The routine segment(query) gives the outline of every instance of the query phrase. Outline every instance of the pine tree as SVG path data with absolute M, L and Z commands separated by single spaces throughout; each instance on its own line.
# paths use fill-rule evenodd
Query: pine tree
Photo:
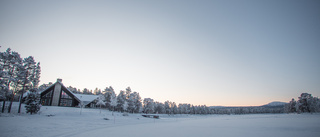
M 41 94 L 37 93 L 37 91 L 31 91 L 27 96 L 25 100 L 25 105 L 26 103 L 25 109 L 26 107 L 26 113 L 30 113 L 32 115 L 33 113 L 37 113 L 40 109 L 40 95 Z
M 173 114 L 177 114 L 178 111 L 177 106 L 175 102 L 172 102 L 171 105 L 171 111 Z
M 136 107 L 135 104 L 135 95 L 136 94 L 132 93 L 129 95 L 128 104 L 128 109 L 127 107 L 128 112 L 134 113 L 135 107 Z
M 134 92 L 129 95 L 129 99 L 127 100 L 128 102 L 128 112 L 134 113 L 138 113 L 141 106 L 141 98 L 139 94 L 140 93 Z
M 110 101 L 110 105 L 112 109 L 113 113 L 112 112 L 112 116 L 115 110 L 115 106 L 116 107 L 118 103 L 117 102 L 117 97 L 115 93 L 114 92 L 111 96 Z
M 171 102 L 169 101 L 165 101 L 164 105 L 165 111 L 165 113 L 170 115 L 171 114 L 171 110 L 170 106 Z
M 153 113 L 154 111 L 154 100 L 150 98 L 144 98 L 143 105 L 143 112 L 147 114 L 149 113 Z
M 142 101 L 139 93 L 135 92 L 133 92 L 134 96 L 134 113 L 138 113 L 141 112 L 142 105 Z
M 101 105 L 105 105 L 105 101 L 104 103 L 105 98 L 103 94 L 100 94 L 98 98 L 98 100 L 96 104 L 97 105 L 99 105 L 100 107 L 100 112 L 101 114 Z
M 41 71 L 40 63 L 39 61 L 33 70 L 32 71 L 31 76 L 32 80 L 31 78 L 32 87 L 30 87 L 34 89 L 38 87 L 40 81 L 40 77 Z
M 90 93 L 89 89 L 85 88 L 84 88 L 82 92 L 83 94 L 87 94 L 90 95 Z
M 131 93 L 132 92 L 130 87 L 127 87 L 126 90 L 125 94 L 126 96 L 126 101 L 128 101 Z
M 21 101 L 23 98 L 23 93 L 27 90 L 29 90 L 36 86 L 37 82 L 34 81 L 38 81 L 39 77 L 36 75 L 35 71 L 37 66 L 34 64 L 37 64 L 32 56 L 29 56 L 23 60 L 23 64 L 19 65 L 18 65 L 17 69 L 19 70 L 17 74 L 17 77 L 18 85 L 23 88 L 22 89 L 20 93 L 20 101 L 19 106 L 18 113 L 20 113 L 21 107 Z
M 110 106 L 112 93 L 113 94 L 115 94 L 114 89 L 113 90 L 112 86 L 109 86 L 108 88 L 107 86 L 103 92 L 105 93 L 106 103 L 106 107 L 110 110 L 113 108 Z
M 320 112 L 320 99 L 317 97 L 313 97 L 311 94 L 307 93 L 302 93 L 298 99 L 300 100 L 296 101 L 295 102 L 293 98 L 285 107 L 285 112 L 289 112 L 306 113 L 306 112 L 309 113 Z M 295 107 L 292 106 L 296 105 L 295 106 Z
M 127 112 L 128 104 L 128 102 L 126 100 L 123 105 L 123 108 L 121 108 L 125 111 L 123 112 Z
M 2 110 L 3 113 L 4 111 L 4 107 L 8 96 L 7 95 L 10 90 L 10 87 L 17 85 L 17 73 L 18 69 L 17 68 L 22 62 L 22 60 L 19 53 L 15 52 L 12 52 L 10 48 L 9 48 L 4 52 L 0 52 L 0 82 L 1 86 L 0 87 L 0 91 L 2 92 L 2 96 L 4 99 Z M 10 91 L 12 91 L 11 96 L 11 101 L 9 106 L 8 113 L 10 113 L 12 103 L 14 96 L 13 90 Z
M 94 93 L 94 95 L 100 95 L 102 93 L 101 90 L 102 89 L 95 88 Z
M 310 107 L 312 99 L 313 99 L 312 95 L 307 93 L 302 93 L 301 96 L 300 96 L 298 101 L 296 105 L 296 110 L 297 108 L 298 113 L 308 112 L 310 113 L 311 111 Z
M 126 100 L 126 96 L 124 91 L 122 90 L 121 90 L 117 97 L 117 104 L 118 102 L 117 106 L 117 110 L 121 112 L 123 112 L 123 106 Z
M 154 103 L 155 107 L 154 105 L 155 111 L 154 109 L 155 113 L 161 114 L 165 113 L 164 108 L 164 104 L 160 102 L 156 102 Z
M 79 92 L 78 89 L 75 87 L 70 86 L 66 88 L 71 91 L 73 93 L 77 94 L 81 94 L 80 90 Z M 52 82 L 50 85 L 50 82 L 48 86 L 52 85 Z M 41 87 L 40 85 L 39 89 Z
M 292 100 L 287 104 L 285 104 L 284 112 L 285 111 L 287 113 L 295 113 L 296 111 L 296 102 L 293 97 Z

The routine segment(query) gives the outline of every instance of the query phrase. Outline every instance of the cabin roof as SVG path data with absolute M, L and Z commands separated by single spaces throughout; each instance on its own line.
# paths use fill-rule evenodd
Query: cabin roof
M 99 97 L 98 95 L 94 95 L 80 94 L 76 94 L 71 91 L 63 85 L 64 84 L 59 81 L 57 81 L 57 82 L 51 85 L 44 90 L 39 92 L 40 94 L 53 87 L 54 85 L 59 84 L 61 85 L 63 89 L 65 89 L 70 93 L 73 95 L 74 95 L 75 99 L 81 103 L 82 101 L 83 105 L 87 105 L 92 102 Z

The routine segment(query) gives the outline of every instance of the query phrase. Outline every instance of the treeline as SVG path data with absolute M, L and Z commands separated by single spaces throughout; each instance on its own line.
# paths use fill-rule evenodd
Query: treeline
M 180 104 L 178 105 L 174 102 L 169 101 L 165 101 L 164 103 L 156 101 L 150 98 L 144 98 L 142 101 L 140 94 L 137 92 L 133 92 L 130 87 L 126 88 L 125 90 L 121 90 L 117 96 L 114 90 L 111 86 L 105 88 L 100 95 L 98 100 L 97 101 L 97 105 L 102 105 L 106 108 L 111 111 L 125 112 L 132 113 L 136 113 L 159 114 L 167 114 L 171 115 L 178 114 L 212 114 L 210 108 L 204 105 L 199 106 L 195 106 L 190 104 Z
M 102 107 L 107 109 L 111 111 L 125 112 L 132 113 L 136 113 L 159 114 L 167 114 L 171 115 L 178 114 L 213 114 L 211 109 L 205 105 L 201 105 L 195 106 L 191 104 L 178 104 L 178 105 L 174 102 L 169 101 L 165 101 L 164 103 L 156 101 L 150 98 L 146 98 L 142 99 L 139 93 L 134 91 L 132 91 L 130 87 L 128 87 L 124 90 L 120 90 L 119 95 L 118 93 L 117 95 L 111 85 L 100 92 L 99 97 L 96 103 L 99 108 L 100 104 Z M 78 93 L 76 89 L 72 87 L 70 90 L 71 85 L 67 88 L 74 93 Z
M 210 108 L 205 105 L 195 105 L 184 103 L 186 104 L 178 104 L 178 106 L 175 102 L 167 101 L 163 102 L 165 103 L 155 101 L 154 103 L 153 99 L 149 98 L 145 98 L 143 102 L 143 108 L 142 112 L 145 113 L 150 114 L 148 113 L 155 114 L 167 114 L 171 115 L 176 114 L 212 114 L 212 112 Z
M 111 86 L 105 89 L 97 101 L 98 105 L 102 105 L 108 109 L 112 111 L 124 112 L 133 113 L 159 114 L 166 114 L 170 115 L 181 114 L 199 114 L 203 115 L 210 114 L 248 114 L 271 113 L 283 113 L 284 111 L 283 106 L 275 106 L 245 107 L 228 107 L 212 108 L 205 105 L 195 105 L 184 103 L 177 104 L 174 102 L 169 101 L 161 102 L 155 101 L 150 98 L 145 98 L 142 100 L 138 92 L 133 92 L 129 86 L 126 90 L 121 90 L 117 96 Z
M 212 110 L 214 115 L 215 114 L 254 114 L 271 113 L 283 113 L 284 111 L 283 106 L 270 107 L 266 106 L 258 106 L 256 107 L 229 107 L 213 108 Z
M 15 99 L 15 93 L 20 94 L 20 100 L 23 96 L 23 93 L 28 90 L 37 90 L 41 71 L 40 64 L 39 62 L 35 62 L 34 57 L 30 56 L 26 58 L 21 58 L 19 53 L 11 50 L 9 47 L 6 51 L 2 52 L 0 52 L 0 100 L 3 100 L 2 113 L 4 112 L 6 104 L 6 101 L 10 101 L 10 104 L 8 108 L 8 113 L 10 113 L 13 100 Z M 20 110 L 21 104 L 20 102 L 18 113 L 20 113 Z

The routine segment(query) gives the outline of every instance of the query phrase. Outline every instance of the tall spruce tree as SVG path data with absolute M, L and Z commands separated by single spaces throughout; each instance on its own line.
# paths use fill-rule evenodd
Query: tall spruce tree
M 112 96 L 111 94 L 110 105 L 111 106 L 113 113 L 112 111 L 112 115 L 114 115 L 115 107 L 116 107 L 118 103 L 117 102 L 117 97 L 115 93 L 113 92 Z
M 103 92 L 105 93 L 106 105 L 106 107 L 110 110 L 112 110 L 112 108 L 110 104 L 111 104 L 111 97 L 114 93 L 115 95 L 114 88 L 113 90 L 112 86 L 109 86 L 108 88 L 107 86 Z
M 26 98 L 24 103 L 26 104 L 25 109 L 26 107 L 26 113 L 30 113 L 32 115 L 33 113 L 37 113 L 40 109 L 40 94 L 35 90 L 31 90 L 28 94 Z
M 105 106 L 105 101 L 104 103 L 105 99 L 105 96 L 103 94 L 99 94 L 98 100 L 96 104 L 97 105 L 99 105 L 100 107 L 100 112 L 101 114 L 101 105 Z
M 21 111 L 21 105 L 23 97 L 23 93 L 27 90 L 29 90 L 36 87 L 39 82 L 38 81 L 40 77 L 40 72 L 39 70 L 37 75 L 37 67 L 36 63 L 37 64 L 32 56 L 28 56 L 30 57 L 25 58 L 20 66 L 19 64 L 18 67 L 18 71 L 17 76 L 18 84 L 22 89 L 20 92 L 20 100 L 18 112 L 19 114 Z M 38 64 L 40 65 L 39 62 Z M 40 66 L 39 67 L 40 69 Z
M 117 97 L 117 104 L 118 102 L 117 106 L 117 110 L 121 112 L 125 111 L 123 110 L 123 106 L 126 100 L 126 98 L 125 91 L 121 90 Z

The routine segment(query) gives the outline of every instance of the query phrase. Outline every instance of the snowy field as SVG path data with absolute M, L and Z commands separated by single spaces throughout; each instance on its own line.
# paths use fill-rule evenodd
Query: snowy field
M 129 114 L 129 116 L 124 116 L 120 113 L 115 113 L 115 116 L 112 116 L 112 112 L 104 110 L 94 109 L 83 109 L 80 116 L 81 109 L 77 108 L 42 106 L 40 114 L 31 115 L 23 113 L 21 114 L 16 114 L 17 106 L 13 106 L 13 110 L 15 114 L 0 113 L 0 137 L 7 137 L 67 137 L 71 136 L 78 137 L 91 137 L 100 136 L 123 137 L 131 136 L 136 137 L 176 137 L 180 136 L 187 137 L 255 137 L 299 137 L 303 136 L 308 137 L 320 137 L 320 114 L 267 114 L 245 115 L 208 115 L 204 116 L 184 115 L 178 115 L 172 116 L 164 115 L 160 115 L 160 119 L 145 118 L 138 114 Z M 103 120 L 107 118 L 110 120 Z

